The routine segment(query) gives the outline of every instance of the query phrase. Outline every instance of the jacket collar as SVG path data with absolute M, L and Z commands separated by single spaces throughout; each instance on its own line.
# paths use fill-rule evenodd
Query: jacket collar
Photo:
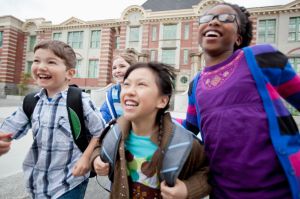
M 169 141 L 171 136 L 173 132 L 172 120 L 169 112 L 168 112 L 164 114 L 163 119 L 162 132 L 163 130 L 161 147 L 164 151 L 165 149 L 165 147 L 168 146 Z M 118 118 L 117 122 L 120 127 L 120 129 L 122 133 L 122 139 L 125 140 L 126 140 L 129 134 L 132 127 L 131 126 L 131 122 L 127 120 L 122 116 L 119 118 Z M 158 133 L 155 133 L 151 135 L 151 140 L 156 144 L 158 144 Z

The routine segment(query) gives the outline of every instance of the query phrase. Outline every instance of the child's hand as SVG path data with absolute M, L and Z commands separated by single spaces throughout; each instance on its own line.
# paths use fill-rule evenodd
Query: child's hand
M 90 169 L 89 164 L 89 159 L 87 158 L 83 155 L 76 163 L 74 167 L 72 172 L 73 176 L 82 176 L 86 174 Z
M 104 163 L 101 159 L 99 155 L 93 162 L 94 169 L 97 174 L 97 175 L 104 176 L 108 175 L 109 171 L 109 165 L 108 163 Z
M 0 156 L 6 153 L 10 150 L 11 140 L 12 135 L 11 133 L 7 134 L 9 133 L 0 133 Z
M 188 194 L 186 185 L 181 180 L 177 179 L 176 178 L 176 182 L 174 187 L 168 187 L 164 180 L 160 185 L 161 193 L 161 194 L 164 199 L 183 199 L 187 198 Z

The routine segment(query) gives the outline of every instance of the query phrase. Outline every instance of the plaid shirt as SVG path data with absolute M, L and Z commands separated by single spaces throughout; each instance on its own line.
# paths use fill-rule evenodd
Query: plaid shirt
M 23 163 L 23 169 L 26 181 L 26 186 L 33 198 L 56 198 L 75 187 L 84 181 L 89 177 L 89 172 L 85 176 L 77 177 L 72 176 L 72 169 L 79 158 L 81 157 L 82 153 L 73 140 L 67 112 L 66 103 L 67 91 L 59 92 L 50 102 L 43 89 L 37 94 L 40 98 L 32 115 L 32 119 L 30 123 L 22 108 L 20 108 L 3 122 L 0 127 L 0 132 L 10 132 L 14 134 L 13 138 L 18 139 L 25 135 L 31 127 L 32 128 L 33 138 L 33 143 Z M 82 93 L 82 98 L 85 124 L 88 128 L 92 136 L 98 137 L 104 125 L 102 121 L 100 112 L 95 107 L 86 93 Z

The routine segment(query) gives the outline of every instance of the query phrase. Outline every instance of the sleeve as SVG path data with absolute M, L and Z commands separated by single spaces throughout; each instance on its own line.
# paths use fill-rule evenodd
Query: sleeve
M 195 93 L 199 75 L 197 75 L 190 84 L 189 86 L 188 97 L 188 105 L 186 113 L 186 119 L 182 120 L 176 120 L 180 123 L 187 129 L 197 135 L 199 132 L 200 127 L 198 125 L 198 115 L 200 114 L 197 114 L 195 102 Z
M 100 108 L 100 110 L 102 117 L 105 121 L 105 123 L 107 123 L 113 119 L 115 118 L 113 114 L 109 103 L 110 103 L 110 99 L 109 95 L 111 95 L 111 93 L 114 88 L 114 86 L 112 86 L 106 93 L 106 98 L 104 102 Z
M 105 122 L 106 123 L 108 123 L 112 118 L 111 113 L 110 115 L 109 108 L 107 102 L 107 101 L 106 99 L 100 108 L 100 111 Z
M 0 132 L 7 133 L 12 133 L 13 135 L 13 139 L 18 139 L 22 137 L 27 134 L 28 130 L 31 128 L 31 124 L 29 121 L 29 120 L 23 110 L 22 107 L 19 107 L 13 114 L 5 119 L 0 126 Z
M 99 137 L 101 132 L 105 125 L 104 120 L 102 117 L 101 113 L 97 110 L 95 105 L 91 100 L 88 94 L 83 92 L 82 95 L 82 100 L 84 115 L 85 126 L 89 129 L 90 134 L 94 137 Z
M 279 80 L 279 84 L 276 88 L 277 91 L 281 96 L 282 97 L 299 111 L 300 111 L 300 78 L 299 74 L 296 74 L 296 73 L 289 62 L 288 61 L 286 65 L 281 72 L 281 75 Z
M 100 156 L 100 153 L 99 153 L 101 146 L 98 140 L 97 144 L 94 149 L 92 153 L 91 157 L 89 161 L 90 161 L 90 164 L 91 170 L 95 172 L 94 165 L 93 163 L 95 159 L 99 156 Z
M 211 189 L 210 185 L 208 183 L 208 174 L 209 170 L 208 165 L 208 161 L 206 158 L 204 150 L 204 146 L 198 141 L 194 140 L 191 153 L 190 154 L 180 174 L 179 179 L 182 179 L 186 186 L 188 191 L 188 198 L 202 198 L 206 196 L 210 193 Z M 186 177 L 188 178 L 183 178 Z
M 272 93 L 271 87 L 275 88 L 278 94 L 298 110 L 300 110 L 300 79 L 299 74 L 296 73 L 291 65 L 288 60 L 288 57 L 276 49 L 273 48 L 273 51 L 263 53 L 256 55 L 256 59 L 265 76 L 266 76 L 271 85 L 272 86 L 266 85 L 270 93 Z

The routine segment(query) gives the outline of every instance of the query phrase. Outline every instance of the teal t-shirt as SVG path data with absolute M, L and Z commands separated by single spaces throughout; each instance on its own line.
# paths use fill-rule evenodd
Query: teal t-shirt
M 131 131 L 126 141 L 125 140 L 125 145 L 127 165 L 127 173 L 130 178 L 131 178 L 132 182 L 142 184 L 148 187 L 154 188 L 155 189 L 159 187 L 159 180 L 157 172 L 156 172 L 150 176 L 149 175 L 142 172 L 142 166 L 150 162 L 155 151 L 157 150 L 158 146 L 154 143 L 152 141 L 149 136 L 141 136 L 137 135 L 132 131 Z

